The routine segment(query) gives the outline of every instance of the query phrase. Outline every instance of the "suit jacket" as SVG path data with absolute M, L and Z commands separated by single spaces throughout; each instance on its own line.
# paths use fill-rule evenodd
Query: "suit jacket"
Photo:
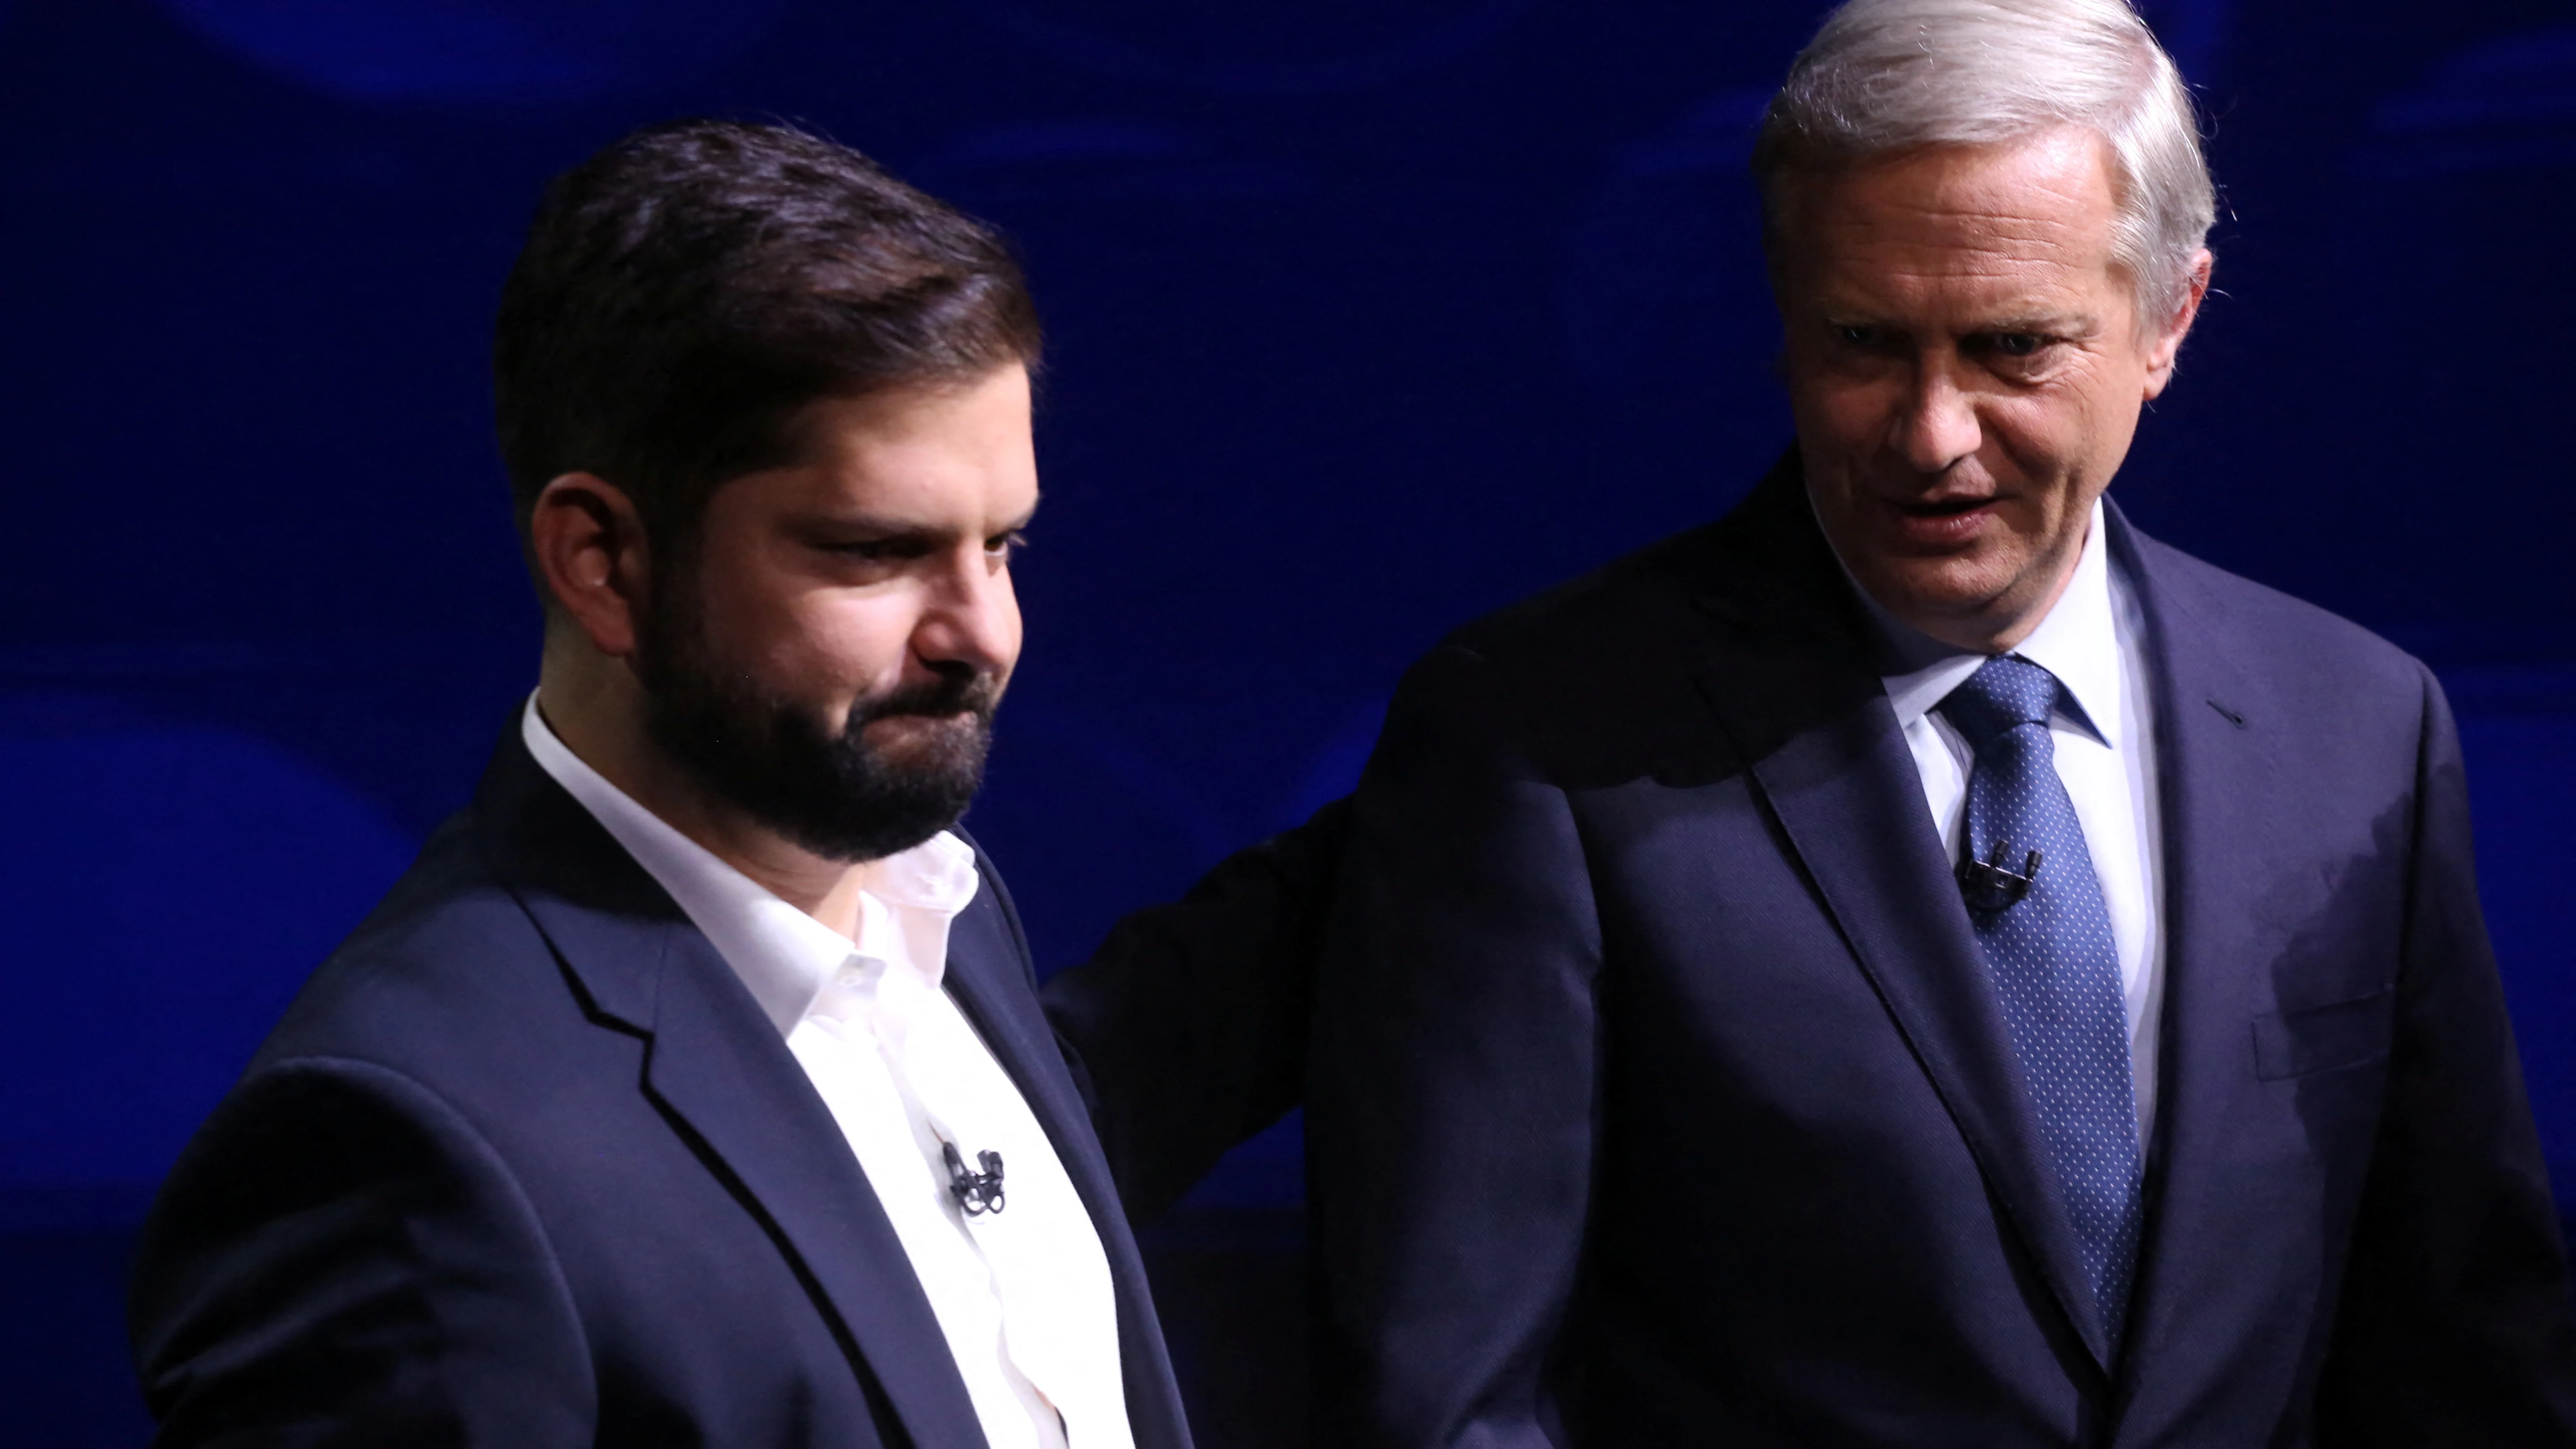
M 827 1109 L 734 972 L 660 887 L 525 751 L 513 721 L 471 807 L 443 827 L 386 902 L 317 973 L 243 1078 L 185 1152 L 147 1221 L 134 1272 L 130 1315 L 138 1366 L 165 1444 L 982 1446 L 981 1428 L 911 1265 Z M 1140 1259 L 1077 1082 L 1039 1005 L 1026 942 L 1000 877 L 978 853 L 983 889 L 952 927 L 946 982 L 1043 1125 L 1095 1223 L 1114 1278 L 1127 1407 L 1138 1449 L 1186 1449 L 1190 1441 Z M 1255 853 L 1225 868 L 1181 921 L 1128 933 L 1138 976 L 1278 979 L 1260 951 L 1313 939 L 1279 923 L 1316 893 L 1313 873 L 1284 872 Z M 1278 1105 L 1294 1090 L 1293 1061 L 1237 1069 L 1235 1088 Z
M 2153 543 L 2110 511 L 2110 549 L 2145 605 L 2161 774 L 2166 950 L 2161 1106 L 2147 1166 L 2145 1247 L 2121 1352 L 2097 1317 L 1979 949 L 1879 676 L 1878 640 L 1812 518 L 1792 455 L 1734 514 L 1461 631 L 1409 672 L 1363 780 L 1318 994 L 1307 1131 L 1326 1287 L 1324 1373 L 1341 1443 L 1360 1445 L 2333 1445 L 2576 1445 L 2576 1358 L 2562 1245 L 2476 898 L 2458 743 L 2439 688 L 2420 664 L 2350 624 Z

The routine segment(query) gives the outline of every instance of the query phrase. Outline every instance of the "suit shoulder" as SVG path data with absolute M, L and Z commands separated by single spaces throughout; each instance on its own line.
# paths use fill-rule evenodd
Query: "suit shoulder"
M 488 866 L 476 845 L 470 815 L 459 815 L 436 832 L 412 867 L 351 934 L 313 973 L 253 1062 L 253 1071 L 299 1056 L 347 1057 L 425 1076 L 436 1076 L 418 1056 L 444 1042 L 473 1038 L 479 1025 L 521 1034 L 572 1006 L 550 948 L 523 906 Z
M 2431 677 L 2427 668 L 2411 654 L 2360 625 L 2319 606 L 2228 571 L 2158 541 L 2132 533 L 2139 559 L 2171 604 L 2179 604 L 2211 637 L 2222 638 L 2264 677 L 2287 691 L 2350 703 L 2356 696 L 2416 709 Z

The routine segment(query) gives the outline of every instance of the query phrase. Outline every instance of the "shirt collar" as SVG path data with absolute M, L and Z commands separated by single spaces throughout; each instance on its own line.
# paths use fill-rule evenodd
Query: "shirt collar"
M 833 976 L 856 959 L 880 968 L 897 964 L 921 974 L 934 989 L 944 978 L 946 923 L 970 903 L 979 885 L 973 848 L 945 831 L 916 847 L 862 866 L 860 925 L 854 942 L 764 888 L 636 802 L 563 745 L 541 713 L 533 691 L 522 714 L 522 738 L 539 765 L 581 803 L 676 901 L 744 983 L 782 1037 L 792 1031 Z
M 2097 498 L 2089 520 L 2087 536 L 2073 578 L 2037 628 L 2011 653 L 2046 669 L 2058 679 L 2074 703 L 2073 718 L 2111 748 L 2121 747 L 2119 642 L 2115 626 L 2104 504 Z M 1926 715 L 1982 665 L 1988 656 L 1942 644 L 1898 619 L 1854 585 L 1877 622 L 1900 669 L 1882 679 L 1901 729 Z

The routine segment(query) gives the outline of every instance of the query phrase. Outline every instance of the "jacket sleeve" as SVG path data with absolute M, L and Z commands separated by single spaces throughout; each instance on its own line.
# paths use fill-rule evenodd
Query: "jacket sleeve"
M 1347 824 L 1348 800 L 1325 805 L 1308 823 L 1224 860 L 1178 902 L 1126 916 L 1087 962 L 1058 974 L 1041 989 L 1045 1008 L 1088 1104 L 1131 1224 L 1149 1223 L 1200 1179 L 1227 1150 L 1282 1118 L 1302 1092 L 1315 963 Z
M 1598 1130 L 1600 933 L 1582 845 L 1566 793 L 1542 777 L 1531 736 L 1491 665 L 1454 645 L 1431 654 L 1408 675 L 1362 781 L 1318 988 L 1307 1117 L 1310 1184 L 1323 1289 L 1319 1350 L 1320 1444 L 1535 1449 L 1554 1441 L 1556 1348 L 1576 1289 Z
M 2318 1421 L 2320 1445 L 2412 1446 L 2446 1444 L 2576 1445 L 2576 1336 L 2565 1253 L 2494 959 L 2478 902 L 2466 788 L 2457 732 L 2438 684 L 2426 673 L 2416 786 L 2416 813 L 2390 1081 L 2321 1387 Z
M 228 1098 L 182 1156 L 146 1223 L 133 1269 L 128 1314 L 139 1376 L 163 1446 L 572 1446 L 592 1443 L 597 1400 L 577 1317 L 535 1215 L 501 1162 L 472 1128 L 426 1089 L 379 1065 L 336 1059 L 296 1059 L 258 1070 Z

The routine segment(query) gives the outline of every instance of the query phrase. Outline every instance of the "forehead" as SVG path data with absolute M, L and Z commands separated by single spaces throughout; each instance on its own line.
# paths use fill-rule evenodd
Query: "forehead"
M 1796 181 L 1780 274 L 1785 298 L 1826 309 L 1908 313 L 2097 305 L 2121 290 L 2112 257 L 2118 206 L 2107 143 L 2090 131 L 2062 127 L 2004 144 L 1925 148 Z
M 1030 384 L 1024 367 L 1014 363 L 972 381 L 887 389 L 814 403 L 797 422 L 804 457 L 792 466 L 740 481 L 767 483 L 770 499 L 787 507 L 828 512 L 857 509 L 884 520 L 931 522 L 1025 512 L 1036 496 L 1037 480 L 1031 432 Z

